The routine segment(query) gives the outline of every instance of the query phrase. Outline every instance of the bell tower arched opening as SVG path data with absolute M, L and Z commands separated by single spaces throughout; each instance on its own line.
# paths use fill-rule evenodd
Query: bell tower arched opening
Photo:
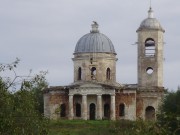
M 155 41 L 151 38 L 147 38 L 145 42 L 145 56 L 148 57 L 154 57 L 155 55 Z

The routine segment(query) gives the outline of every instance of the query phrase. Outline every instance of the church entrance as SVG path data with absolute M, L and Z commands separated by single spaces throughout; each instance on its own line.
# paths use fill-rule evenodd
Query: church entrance
M 104 118 L 109 119 L 110 117 L 110 108 L 109 104 L 106 103 L 104 106 Z
M 96 107 L 94 103 L 91 103 L 90 106 L 89 111 L 90 109 L 90 120 L 95 120 L 95 116 L 96 108 L 94 107 Z
M 76 117 L 81 117 L 81 106 L 78 102 L 76 105 Z

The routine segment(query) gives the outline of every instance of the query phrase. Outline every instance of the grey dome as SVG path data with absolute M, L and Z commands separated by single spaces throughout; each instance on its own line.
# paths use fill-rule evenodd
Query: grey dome
M 151 8 L 150 8 L 148 12 L 149 15 L 147 16 L 149 17 L 142 21 L 142 23 L 140 25 L 140 26 L 137 31 L 144 30 L 159 30 L 163 32 L 165 32 L 165 31 L 162 27 L 158 20 L 157 19 L 153 17 L 153 12 Z
M 101 33 L 99 33 L 98 26 L 98 25 L 95 21 L 93 25 L 92 23 L 92 28 L 91 32 L 87 34 L 80 38 L 76 45 L 75 50 L 74 54 L 75 53 L 96 53 L 94 52 L 103 53 L 112 53 L 116 54 L 115 51 L 114 47 L 110 39 L 105 35 Z

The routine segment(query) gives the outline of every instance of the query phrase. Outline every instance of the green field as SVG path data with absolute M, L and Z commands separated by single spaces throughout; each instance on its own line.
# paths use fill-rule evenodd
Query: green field
M 93 121 L 87 120 L 89 121 L 77 120 L 72 120 L 74 121 L 66 120 L 57 121 L 51 121 L 49 125 L 49 135 L 137 135 L 135 134 L 144 135 L 154 135 L 150 132 L 147 132 L 148 129 L 144 128 L 145 125 L 144 124 L 130 121 L 124 121 L 126 120 L 120 121 L 112 121 L 104 120 L 100 121 L 96 120 L 97 121 Z M 138 127 L 135 126 L 138 124 Z M 142 131 L 137 131 L 140 130 Z

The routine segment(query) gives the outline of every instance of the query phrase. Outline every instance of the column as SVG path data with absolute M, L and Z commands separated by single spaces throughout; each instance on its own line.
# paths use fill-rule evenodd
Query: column
M 111 109 L 110 114 L 110 118 L 111 120 L 115 120 L 115 94 L 112 94 L 111 97 L 111 107 L 110 111 Z
M 82 118 L 85 120 L 87 120 L 87 95 L 82 95 L 82 110 L 83 110 L 82 114 Z
M 72 120 L 74 116 L 73 107 L 73 95 L 69 95 L 69 120 Z
M 102 95 L 97 95 L 97 119 L 100 120 L 102 119 Z

